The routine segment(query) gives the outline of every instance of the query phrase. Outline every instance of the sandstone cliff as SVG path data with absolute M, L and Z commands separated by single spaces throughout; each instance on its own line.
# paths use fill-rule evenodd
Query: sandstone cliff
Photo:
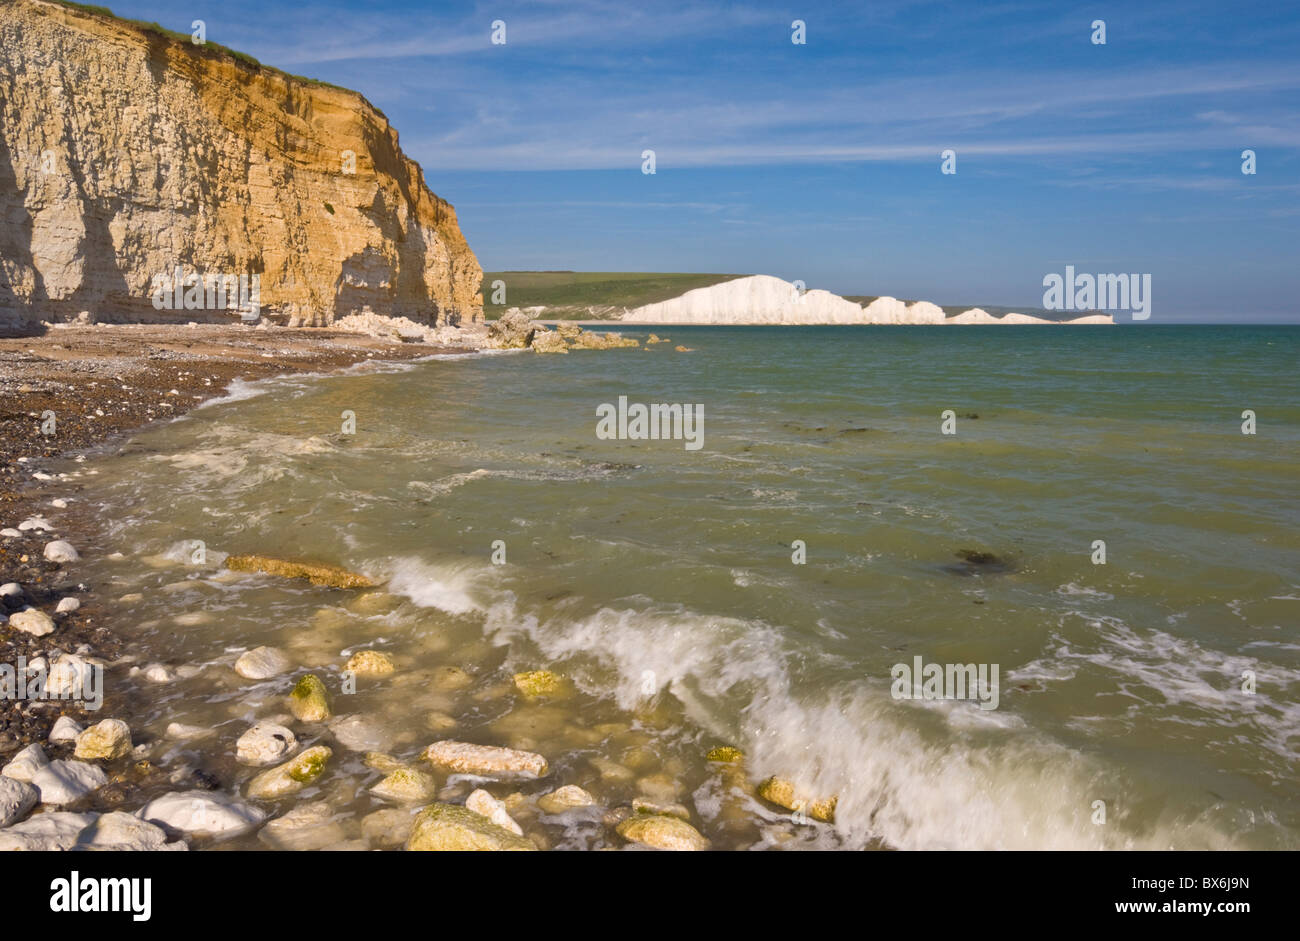
M 231 320 L 240 317 L 234 309 L 157 310 L 156 289 L 180 267 L 183 277 L 257 275 L 261 316 L 292 325 L 323 325 L 350 314 L 374 313 L 440 325 L 481 320 L 480 267 L 459 229 L 454 209 L 427 189 L 420 166 L 403 155 L 387 118 L 357 93 L 301 79 L 244 60 L 210 44 L 200 45 L 113 17 L 41 0 L 4 0 L 0 10 L 0 318 L 27 320 Z
M 798 291 L 795 284 L 771 276 L 759 275 L 740 278 L 689 291 L 674 299 L 633 309 L 621 317 L 625 322 L 657 324 L 869 324 L 950 325 L 985 324 L 1114 324 L 1113 315 L 1093 314 L 1069 320 L 1053 320 L 1017 313 L 996 317 L 979 308 L 973 308 L 948 318 L 942 308 L 923 300 L 909 304 L 891 297 L 878 297 L 865 307 L 833 293 L 822 290 Z

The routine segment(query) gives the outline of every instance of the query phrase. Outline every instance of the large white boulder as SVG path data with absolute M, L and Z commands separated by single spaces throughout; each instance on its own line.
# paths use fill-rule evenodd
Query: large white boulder
M 151 801 L 135 814 L 142 820 L 185 833 L 230 834 L 246 830 L 261 823 L 266 817 L 265 812 L 244 802 L 220 793 L 193 790 L 166 794 Z

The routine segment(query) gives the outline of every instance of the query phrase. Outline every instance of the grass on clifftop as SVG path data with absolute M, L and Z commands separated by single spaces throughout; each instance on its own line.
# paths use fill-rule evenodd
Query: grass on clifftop
M 83 12 L 108 18 L 131 25 L 143 32 L 150 33 L 175 41 L 192 44 L 192 38 L 190 34 L 169 29 L 155 22 L 139 20 L 118 16 L 109 7 L 73 2 L 69 0 L 56 0 L 60 5 Z M 196 46 L 196 50 L 213 50 L 226 54 L 239 61 L 256 69 L 265 69 L 306 84 L 352 92 L 352 90 L 317 79 L 286 72 L 271 66 L 265 65 L 252 56 L 206 39 L 203 44 Z
M 675 298 L 688 291 L 743 277 L 737 274 L 542 271 L 500 271 L 484 273 L 482 285 L 485 315 L 490 319 L 498 317 L 508 308 L 542 306 L 553 309 L 543 315 L 544 319 L 597 319 L 603 316 L 618 316 L 623 308 L 632 308 Z M 505 282 L 506 296 L 504 304 L 493 304 L 493 281 Z M 599 308 L 619 308 L 616 312 L 604 312 Z

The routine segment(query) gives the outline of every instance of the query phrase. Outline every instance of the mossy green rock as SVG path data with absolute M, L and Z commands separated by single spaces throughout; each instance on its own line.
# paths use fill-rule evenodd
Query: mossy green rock
M 320 722 L 330 718 L 331 712 L 329 697 L 323 682 L 313 674 L 308 674 L 300 679 L 289 695 L 289 705 L 294 716 L 303 722 Z
M 379 797 L 399 803 L 418 803 L 432 798 L 437 790 L 436 781 L 432 775 L 416 769 L 403 767 L 392 771 L 371 789 L 371 793 Z
M 553 672 L 545 670 L 538 670 L 515 674 L 513 678 L 516 688 L 524 695 L 531 698 L 560 695 L 567 691 L 566 683 L 561 676 Z
M 375 587 L 376 583 L 366 576 L 329 564 L 297 560 L 287 560 L 253 554 L 227 556 L 224 568 L 240 572 L 270 574 L 288 578 L 301 578 L 319 586 L 350 589 Z
M 743 752 L 739 749 L 732 746 L 719 746 L 710 750 L 706 756 L 706 760 L 712 762 L 735 763 L 742 761 L 745 758 Z
M 252 779 L 248 785 L 247 796 L 252 799 L 269 800 L 296 793 L 315 781 L 323 772 L 326 763 L 332 755 L 332 750 L 325 746 L 314 746 L 284 764 L 263 772 Z
M 345 670 L 357 676 L 365 676 L 369 677 L 390 675 L 395 671 L 395 665 L 392 659 L 387 653 L 371 649 L 366 649 L 355 652 L 346 663 Z
M 797 793 L 794 784 L 787 780 L 773 776 L 758 784 L 757 792 L 760 797 L 787 810 L 804 812 L 814 819 L 832 824 L 838 799 L 835 795 L 829 798 L 811 799 Z
M 414 851 L 533 851 L 537 848 L 530 840 L 516 835 L 463 806 L 435 802 L 417 815 L 405 848 Z

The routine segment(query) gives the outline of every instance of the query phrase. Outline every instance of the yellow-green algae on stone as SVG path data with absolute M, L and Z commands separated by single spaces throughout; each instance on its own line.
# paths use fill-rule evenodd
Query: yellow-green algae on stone
M 331 564 L 280 559 L 253 554 L 227 556 L 224 567 L 237 572 L 257 572 L 291 578 L 303 578 L 318 586 L 349 589 L 375 587 L 377 583 L 368 577 Z
M 356 652 L 350 657 L 345 666 L 346 670 L 358 676 L 380 676 L 392 674 L 396 669 L 392 659 L 387 653 L 371 649 L 365 649 Z
M 742 761 L 744 757 L 743 752 L 738 748 L 731 746 L 717 746 L 709 751 L 706 756 L 706 761 L 715 762 L 734 763 Z
M 532 842 L 497 825 L 481 815 L 461 806 L 442 803 L 434 803 L 422 810 L 416 818 L 406 845 L 406 850 L 417 851 L 535 851 L 536 847 Z
M 428 800 L 434 796 L 437 790 L 436 781 L 432 775 L 414 768 L 400 767 L 389 772 L 386 777 L 371 788 L 371 794 L 399 803 L 417 803 Z
M 288 762 L 263 772 L 252 779 L 248 785 L 247 796 L 254 799 L 273 799 L 295 793 L 315 781 L 323 772 L 326 763 L 333 753 L 327 746 L 316 746 L 303 752 Z
M 289 694 L 289 707 L 295 717 L 304 722 L 321 722 L 331 717 L 329 696 L 322 681 L 315 674 L 307 674 L 300 679 Z
M 619 823 L 616 830 L 626 840 L 658 849 L 677 851 L 699 851 L 708 849 L 709 841 L 689 823 L 674 816 L 660 815 L 636 815 Z
M 545 696 L 554 696 L 565 691 L 565 681 L 559 674 L 546 670 L 539 670 L 519 673 L 515 674 L 513 678 L 516 688 L 524 695 L 531 698 Z
M 791 811 L 804 811 L 813 818 L 828 823 L 834 822 L 834 813 L 838 798 L 834 797 L 811 800 L 797 794 L 793 782 L 774 776 L 765 780 L 758 785 L 757 792 L 760 797 L 772 803 Z

